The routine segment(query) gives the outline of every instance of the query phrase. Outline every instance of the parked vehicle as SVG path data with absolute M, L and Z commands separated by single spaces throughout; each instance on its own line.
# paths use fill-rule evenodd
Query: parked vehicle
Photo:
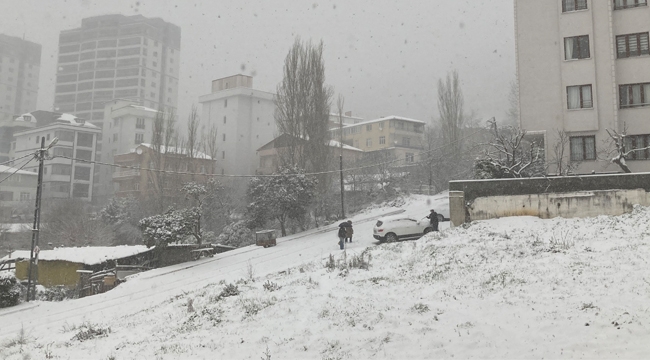
M 397 217 L 381 218 L 376 223 L 373 229 L 373 237 L 378 240 L 382 241 L 391 242 L 408 239 L 416 239 L 433 230 L 427 218 L 425 216 L 423 219 L 419 220 L 404 216 L 399 216 Z M 441 213 L 438 217 L 442 217 Z

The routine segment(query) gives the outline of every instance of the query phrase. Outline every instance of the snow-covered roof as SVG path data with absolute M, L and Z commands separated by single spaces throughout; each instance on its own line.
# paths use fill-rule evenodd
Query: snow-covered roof
M 159 111 L 148 107 L 137 105 L 130 105 L 130 107 L 137 109 L 146 111 L 151 112 L 157 112 Z
M 0 232 L 15 233 L 26 232 L 30 232 L 32 229 L 32 224 L 22 223 L 16 223 L 18 224 L 10 223 L 4 223 L 0 224 Z M 29 173 L 32 174 L 34 173 Z
M 354 151 L 364 152 L 361 149 L 344 144 L 343 145 L 343 149 Z M 330 140 L 329 146 L 334 147 L 340 147 L 340 142 L 334 140 Z
M 165 154 L 167 153 L 174 154 L 187 155 L 189 149 L 173 146 L 167 147 L 161 144 L 160 149 L 161 153 Z M 211 161 L 212 157 L 200 151 L 196 150 L 194 152 L 194 158 L 207 159 Z M 139 145 L 152 149 L 153 149 L 153 144 L 143 143 Z M 131 149 L 131 153 L 135 153 L 135 149 Z
M 89 265 L 93 265 L 100 264 L 108 260 L 112 260 L 119 259 L 143 253 L 151 249 L 143 245 L 130 246 L 126 246 L 104 247 L 82 247 L 56 248 L 52 250 L 41 250 L 38 256 L 39 260 L 45 260 L 52 261 L 56 260 L 65 261 Z M 30 251 L 26 250 L 18 250 L 5 257 L 0 260 L 5 260 L 11 258 L 16 258 L 29 259 L 30 255 Z
M 412 122 L 422 124 L 426 124 L 426 122 L 425 121 L 408 118 L 404 117 L 396 116 L 387 116 L 389 117 L 384 117 L 382 118 L 364 121 L 356 123 L 351 125 L 347 125 L 343 126 L 344 130 L 346 128 L 364 125 L 379 122 L 390 120 L 399 120 Z M 332 130 L 336 130 L 338 129 L 334 129 Z
M 18 169 L 15 168 L 2 165 L 0 165 L 0 173 L 7 173 L 11 174 Z M 35 173 L 23 170 L 19 170 L 15 173 L 17 174 L 24 175 L 30 175 L 37 176 L 37 174 Z
M 100 128 L 96 126 L 79 118 L 74 115 L 66 113 L 63 113 L 56 121 L 59 123 L 64 123 L 75 126 L 81 126 L 89 128 L 98 129 Z M 77 121 L 80 120 L 82 121 Z

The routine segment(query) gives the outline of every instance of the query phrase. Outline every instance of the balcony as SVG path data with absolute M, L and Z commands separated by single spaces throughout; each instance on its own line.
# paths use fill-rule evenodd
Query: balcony
M 136 177 L 140 177 L 140 170 L 128 170 L 124 171 L 120 171 L 113 173 L 113 179 L 120 179 Z

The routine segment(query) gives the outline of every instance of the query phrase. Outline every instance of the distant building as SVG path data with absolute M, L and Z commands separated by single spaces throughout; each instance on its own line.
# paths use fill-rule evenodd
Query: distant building
M 291 135 L 283 134 L 259 148 L 257 152 L 260 159 L 260 163 L 256 173 L 266 175 L 275 173 L 280 162 L 280 157 L 283 150 L 291 143 L 297 140 L 301 143 L 305 143 L 307 140 L 298 139 Z M 346 164 L 352 164 L 363 157 L 363 151 L 359 149 L 345 144 L 341 147 L 339 142 L 331 140 L 329 149 L 332 155 L 332 159 L 337 159 L 332 163 L 334 168 L 338 169 L 338 160 L 339 154 L 342 154 Z
M 201 96 L 199 100 L 202 105 L 202 119 L 208 126 L 213 124 L 218 126 L 218 143 L 219 153 L 217 157 L 217 173 L 226 174 L 239 174 L 250 175 L 255 174 L 259 160 L 253 149 L 257 149 L 272 140 L 277 133 L 277 129 L 274 117 L 275 105 L 273 101 L 274 94 L 253 89 L 253 77 L 240 74 L 212 81 L 212 94 Z
M 102 152 L 98 160 L 110 164 L 114 163 L 114 157 L 118 154 L 129 153 L 142 143 L 152 143 L 153 125 L 158 112 L 157 110 L 139 105 L 131 100 L 117 99 L 107 103 L 104 112 L 104 122 L 102 132 Z M 98 176 L 96 195 L 103 198 L 101 203 L 113 194 L 112 174 L 116 170 L 111 166 L 100 165 L 95 169 Z
M 521 128 L 544 135 L 546 156 L 550 172 L 555 174 L 557 161 L 554 148 L 558 142 L 558 131 L 564 132 L 570 138 L 565 150 L 564 163 L 572 162 L 578 166 L 576 172 L 607 171 L 620 171 L 618 167 L 610 163 L 611 156 L 599 155 L 612 146 L 607 130 L 627 131 L 626 150 L 640 149 L 650 146 L 650 50 L 649 42 L 650 22 L 650 8 L 646 0 L 621 0 L 599 1 L 576 0 L 546 1 L 515 0 L 516 56 Z M 650 171 L 650 150 L 639 150 L 630 154 L 627 164 L 633 171 Z
M 360 122 L 352 125 L 343 126 L 343 143 L 362 150 L 367 153 L 371 153 L 376 151 L 389 152 L 397 159 L 404 159 L 405 163 L 415 162 L 418 154 L 424 147 L 424 133 L 425 121 L 418 120 L 395 116 L 391 116 L 382 118 Z M 339 139 L 341 132 L 336 128 L 331 131 L 333 139 Z
M 343 113 L 340 117 L 339 114 L 331 113 L 329 116 L 329 122 L 328 129 L 338 129 L 342 123 L 343 126 L 351 125 L 359 123 L 364 121 L 364 119 L 359 117 L 353 117 L 351 111 Z
M 25 215 L 32 210 L 34 205 L 33 201 L 36 197 L 37 179 L 37 174 L 31 171 L 19 170 L 16 168 L 0 165 L 0 180 L 7 178 L 4 182 L 0 183 L 0 217 L 1 221 L 15 220 L 19 219 L 24 220 Z
M 89 201 L 93 198 L 92 187 L 94 172 L 94 164 L 96 153 L 96 143 L 101 130 L 95 126 L 70 114 L 61 114 L 58 119 L 47 125 L 32 128 L 15 133 L 15 157 L 18 158 L 34 152 L 40 148 L 41 139 L 45 138 L 45 147 L 56 137 L 59 142 L 48 151 L 55 158 L 45 161 L 43 183 L 43 198 L 74 198 Z M 38 170 L 38 161 L 32 161 L 23 168 L 36 174 Z M 15 162 L 14 166 L 21 166 L 24 160 Z M 65 158 L 56 156 L 65 156 Z
M 105 103 L 117 98 L 133 99 L 140 105 L 155 109 L 175 110 L 177 108 L 181 31 L 179 27 L 158 18 L 147 18 L 141 15 L 128 16 L 120 15 L 103 15 L 83 19 L 80 28 L 62 31 L 59 37 L 59 51 L 55 97 L 55 110 L 70 113 L 89 120 L 101 128 L 105 113 Z
M 196 151 L 192 157 L 187 149 L 175 147 L 166 148 L 164 145 L 160 147 L 160 160 L 155 159 L 156 153 L 153 145 L 144 143 L 127 153 L 114 155 L 114 163 L 123 167 L 115 170 L 112 175 L 115 186 L 115 195 L 121 197 L 133 196 L 141 199 L 145 199 L 158 193 L 162 193 L 167 196 L 175 196 L 183 183 L 194 181 L 202 184 L 209 180 L 208 174 L 215 174 L 215 162 L 209 155 Z M 160 175 L 154 171 L 142 170 L 142 169 L 164 169 L 170 173 Z M 178 174 L 171 174 L 175 172 L 192 172 L 200 175 Z M 165 176 L 165 184 L 160 183 L 161 176 Z
M 0 124 L 4 121 L 10 121 L 15 114 L 21 114 L 37 107 L 38 88 L 41 56 L 41 45 L 16 37 L 0 34 Z M 2 144 L 6 136 L 0 131 L 0 155 L 3 151 Z
M 36 110 L 21 115 L 11 120 L 0 122 L 0 162 L 5 162 L 14 158 L 15 142 L 14 133 L 32 128 L 44 126 L 54 122 L 63 114 L 61 113 L 41 110 Z

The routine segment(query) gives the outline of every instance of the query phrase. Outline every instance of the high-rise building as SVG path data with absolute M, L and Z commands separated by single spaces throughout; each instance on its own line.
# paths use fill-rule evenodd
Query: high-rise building
M 226 174 L 243 174 L 254 175 L 259 164 L 259 158 L 255 150 L 272 140 L 276 136 L 277 128 L 274 118 L 275 105 L 273 101 L 274 94 L 253 89 L 253 77 L 240 74 L 212 81 L 212 94 L 200 96 L 199 101 L 202 105 L 202 118 L 209 125 L 217 125 L 217 173 Z
M 649 44 L 650 10 L 647 0 L 611 0 L 607 1 L 575 0 L 534 1 L 515 0 L 516 44 L 520 110 L 520 125 L 528 131 L 536 131 L 545 136 L 546 158 L 550 173 L 556 173 L 559 156 L 555 146 L 560 143 L 558 133 L 567 134 L 569 139 L 562 162 L 576 168 L 576 172 L 604 171 L 620 170 L 610 163 L 607 151 L 613 147 L 607 131 L 627 132 L 626 143 L 627 150 L 642 149 L 631 153 L 627 163 L 633 171 L 650 171 L 650 152 L 646 147 L 650 146 L 650 52 Z
M 105 15 L 82 19 L 81 28 L 62 31 L 59 37 L 59 51 L 54 110 L 73 114 L 88 120 L 102 129 L 103 125 L 105 104 L 116 98 L 135 100 L 140 105 L 155 109 L 173 110 L 177 108 L 181 31 L 179 27 L 158 18 L 147 18 L 141 15 L 128 16 L 120 15 Z
M 15 37 L 0 34 L 0 161 L 6 161 L 12 139 L 12 133 L 3 131 L 10 128 L 4 126 L 11 122 L 15 116 L 36 109 L 37 103 L 38 87 L 41 52 L 41 45 Z

